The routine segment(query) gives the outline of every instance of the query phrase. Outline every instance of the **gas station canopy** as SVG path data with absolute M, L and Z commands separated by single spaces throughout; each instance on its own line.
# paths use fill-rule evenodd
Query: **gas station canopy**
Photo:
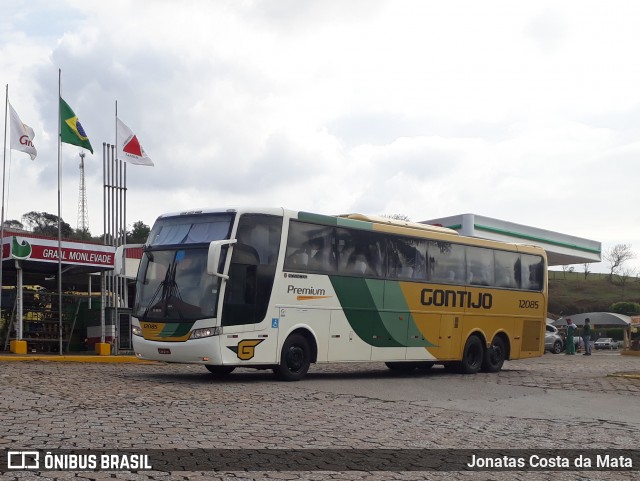
M 36 235 L 28 232 L 5 230 L 5 234 L 2 244 L 2 268 L 5 279 L 2 284 L 8 285 L 16 272 L 15 261 L 19 261 L 25 277 L 25 284 L 31 283 L 57 289 L 58 259 L 59 251 L 58 240 L 50 237 Z M 73 290 L 86 290 L 79 287 L 86 285 L 88 281 L 88 274 L 112 270 L 114 265 L 115 247 L 78 241 L 64 240 L 61 244 L 62 276 L 65 285 L 77 287 Z
M 601 262 L 601 243 L 596 241 L 515 223 L 473 214 L 462 214 L 454 216 L 422 221 L 422 223 L 447 227 L 458 231 L 461 235 L 499 241 L 540 246 L 546 250 L 549 266 L 580 264 L 597 262 Z

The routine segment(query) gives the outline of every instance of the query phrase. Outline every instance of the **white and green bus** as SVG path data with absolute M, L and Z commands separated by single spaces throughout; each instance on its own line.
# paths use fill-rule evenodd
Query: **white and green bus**
M 281 379 L 292 381 L 303 379 L 312 363 L 377 361 L 397 370 L 427 369 L 437 363 L 458 372 L 500 371 L 504 361 L 543 355 L 547 302 L 546 255 L 542 248 L 463 237 L 446 228 L 360 215 L 330 216 L 283 209 L 236 209 L 204 210 L 162 215 L 156 221 L 145 244 L 136 282 L 136 298 L 133 310 L 133 346 L 137 357 L 168 362 L 201 364 L 215 375 L 228 374 L 238 367 L 272 369 Z

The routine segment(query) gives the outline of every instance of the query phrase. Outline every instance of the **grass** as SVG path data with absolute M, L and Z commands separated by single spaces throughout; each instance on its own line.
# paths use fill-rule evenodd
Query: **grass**
M 589 312 L 604 312 L 611 311 L 611 305 L 617 302 L 633 302 L 640 303 L 640 278 L 625 278 L 615 277 L 611 283 L 607 274 L 589 274 L 585 280 L 584 273 L 549 271 L 549 313 L 557 316 Z

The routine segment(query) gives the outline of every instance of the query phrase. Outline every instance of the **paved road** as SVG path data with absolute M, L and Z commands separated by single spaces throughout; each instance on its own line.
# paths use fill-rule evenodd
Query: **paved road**
M 506 363 L 502 373 L 467 376 L 446 373 L 437 367 L 426 373 L 400 376 L 387 370 L 382 363 L 314 366 L 305 381 L 297 383 L 276 382 L 270 372 L 238 371 L 225 380 L 214 380 L 202 366 L 146 364 L 106 364 L 50 362 L 0 362 L 0 446 L 4 449 L 166 449 L 257 448 L 290 449 L 309 448 L 330 449 L 461 449 L 478 450 L 487 448 L 554 449 L 595 449 L 604 452 L 614 449 L 640 449 L 640 379 L 611 376 L 616 373 L 640 371 L 640 358 L 605 352 L 588 357 L 547 354 L 540 358 Z M 640 480 L 640 470 L 633 471 L 515 472 L 388 472 L 328 472 L 324 471 L 227 473 L 142 471 L 135 473 L 92 471 L 70 472 L 11 472 L 0 475 L 0 479 L 162 479 L 279 479 L 416 480 L 421 479 L 538 480 Z

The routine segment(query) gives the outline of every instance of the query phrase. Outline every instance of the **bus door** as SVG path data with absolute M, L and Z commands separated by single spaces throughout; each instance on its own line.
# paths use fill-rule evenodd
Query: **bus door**
M 441 314 L 439 341 L 440 343 L 441 349 L 439 357 L 442 359 L 456 359 L 460 358 L 462 322 L 462 316 L 459 314 Z
M 252 363 L 274 362 L 277 346 L 277 330 L 273 329 L 272 318 L 277 317 L 277 312 L 267 312 L 273 287 L 282 229 L 282 218 L 273 216 L 246 214 L 240 217 L 236 234 L 237 243 L 233 245 L 231 259 L 225 289 L 221 320 L 223 329 L 221 340 L 224 363 L 237 364 L 241 361 Z
M 423 312 L 414 314 L 415 322 L 418 330 L 425 340 L 425 346 L 430 353 L 439 360 L 447 360 L 456 359 L 459 355 L 462 324 L 462 316 L 459 314 L 452 314 L 430 313 Z M 420 359 L 420 357 L 415 355 L 411 355 L 410 359 Z M 410 350 L 407 352 L 415 354 L 415 350 Z

